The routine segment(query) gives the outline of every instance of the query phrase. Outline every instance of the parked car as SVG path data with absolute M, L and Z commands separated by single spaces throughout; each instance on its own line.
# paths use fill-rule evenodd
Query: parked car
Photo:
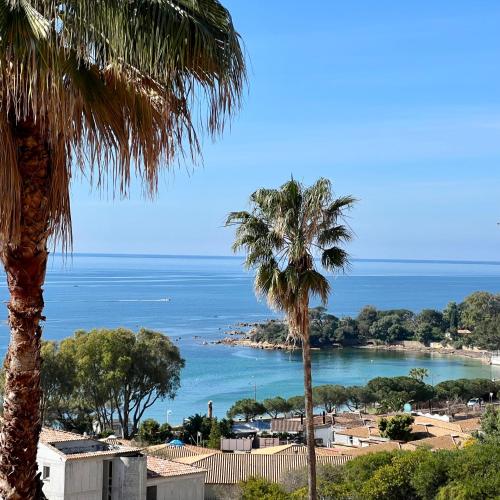
M 483 402 L 484 401 L 480 398 L 472 398 L 467 402 L 467 406 L 470 407 L 474 407 L 478 405 L 480 406 Z

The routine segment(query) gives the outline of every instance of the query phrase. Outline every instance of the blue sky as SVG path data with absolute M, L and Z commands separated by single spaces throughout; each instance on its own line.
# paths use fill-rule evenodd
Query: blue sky
M 310 4 L 293 0 L 255 1 L 224 0 L 245 43 L 249 61 L 249 90 L 241 113 L 224 136 L 215 143 L 205 139 L 203 166 L 184 165 L 163 176 L 158 198 L 153 202 L 142 199 L 137 188 L 128 200 L 116 200 L 92 191 L 86 183 L 76 180 L 73 189 L 73 212 L 75 252 L 194 254 L 229 255 L 232 233 L 222 225 L 228 211 L 245 208 L 248 195 L 259 186 L 276 187 L 293 175 L 307 184 L 322 176 L 332 179 L 337 194 L 352 194 L 361 200 L 349 220 L 357 236 L 349 249 L 357 258 L 406 258 L 500 260 L 500 157 L 500 4 L 497 0 L 404 2 L 362 0 L 345 2 L 320 0 Z

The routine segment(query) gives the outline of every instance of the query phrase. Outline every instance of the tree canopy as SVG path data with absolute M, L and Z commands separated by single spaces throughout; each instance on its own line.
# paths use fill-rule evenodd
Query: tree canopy
M 262 415 L 266 412 L 266 407 L 261 403 L 249 398 L 236 401 L 227 412 L 228 418 L 243 417 L 245 421 L 249 421 L 257 416 Z
M 56 421 L 69 430 L 90 431 L 89 427 L 81 429 L 82 418 L 86 427 L 94 419 L 102 430 L 112 428 L 112 423 L 116 418 L 123 427 L 125 438 L 137 434 L 139 423 L 145 413 L 156 401 L 174 397 L 180 384 L 180 372 L 184 365 L 178 349 L 166 335 L 141 328 L 137 334 L 129 330 L 120 328 L 114 330 L 102 329 L 76 332 L 74 336 L 57 343 L 53 342 L 44 343 L 42 350 L 42 368 L 43 412 L 47 423 Z
M 348 399 L 348 394 L 344 386 L 338 385 L 323 385 L 314 387 L 313 392 L 313 399 L 315 406 L 322 406 L 327 413 L 331 413 L 337 407 L 339 407 L 347 403 Z
M 394 440 L 407 441 L 411 438 L 412 426 L 414 419 L 411 415 L 401 414 L 388 418 L 382 418 L 379 422 L 378 426 L 382 436 Z
M 150 445 L 162 444 L 169 441 L 173 435 L 171 426 L 167 423 L 159 424 L 155 419 L 146 419 L 140 423 L 137 436 L 140 442 Z
M 279 414 L 284 414 L 288 412 L 292 409 L 290 402 L 279 396 L 270 398 L 264 400 L 263 403 L 267 413 L 273 418 L 277 418 Z
M 450 302 L 443 311 L 425 309 L 417 314 L 405 309 L 381 310 L 369 305 L 362 308 L 357 317 L 353 318 L 348 316 L 339 318 L 327 311 L 325 307 L 318 307 L 309 309 L 311 346 L 317 348 L 334 346 L 339 344 L 345 346 L 365 344 L 368 340 L 386 344 L 410 340 L 420 341 L 425 344 L 435 341 L 444 341 L 457 347 L 474 346 L 490 350 L 500 349 L 500 296 L 485 292 L 476 292 L 467 297 L 461 304 Z M 271 320 L 255 326 L 251 332 L 252 341 L 279 344 L 285 343 L 289 335 L 289 326 L 285 321 Z

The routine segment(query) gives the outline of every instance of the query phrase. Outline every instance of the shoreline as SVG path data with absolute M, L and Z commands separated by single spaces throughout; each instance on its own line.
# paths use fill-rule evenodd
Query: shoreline
M 392 345 L 356 345 L 344 347 L 345 346 L 334 346 L 327 348 L 312 348 L 313 351 L 321 351 L 341 349 L 346 348 L 406 352 L 411 353 L 432 354 L 436 354 L 477 360 L 484 364 L 491 365 L 490 356 L 482 352 L 478 351 L 449 348 L 421 347 L 414 347 L 404 346 L 400 344 L 394 344 Z M 254 341 L 248 338 L 239 338 L 233 333 L 228 339 L 228 337 L 212 342 L 214 344 L 219 344 L 233 346 L 238 346 L 266 350 L 298 351 L 302 349 L 295 345 L 279 343 L 261 342 Z
M 367 349 L 387 351 L 409 352 L 427 354 L 437 354 L 473 359 L 480 361 L 484 364 L 491 365 L 490 356 L 482 352 L 478 351 L 450 348 L 417 347 L 409 347 L 397 344 L 393 345 L 373 345 L 353 346 L 354 348 L 361 349 Z

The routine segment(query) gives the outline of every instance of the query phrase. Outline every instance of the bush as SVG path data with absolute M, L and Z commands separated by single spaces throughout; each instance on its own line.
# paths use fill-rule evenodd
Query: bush
M 442 450 L 442 451 L 431 452 L 430 450 L 419 450 L 419 459 L 410 481 L 412 486 L 418 497 L 424 500 L 433 500 L 439 488 L 447 483 L 449 476 L 449 469 L 454 456 L 452 452 Z
M 368 500 L 388 500 L 401 499 L 410 500 L 419 498 L 411 483 L 411 478 L 419 460 L 419 452 L 414 453 L 399 453 L 394 455 L 391 463 L 383 466 L 375 472 L 371 478 L 365 482 L 360 491 L 360 498 Z
M 397 415 L 388 419 L 382 418 L 379 423 L 379 428 L 382 437 L 388 438 L 394 440 L 408 441 L 411 437 L 412 425 L 414 421 L 414 416 L 404 414 L 402 415 Z
M 273 483 L 261 478 L 252 477 L 240 484 L 241 492 L 241 500 L 289 500 L 290 496 L 282 489 L 280 485 Z

